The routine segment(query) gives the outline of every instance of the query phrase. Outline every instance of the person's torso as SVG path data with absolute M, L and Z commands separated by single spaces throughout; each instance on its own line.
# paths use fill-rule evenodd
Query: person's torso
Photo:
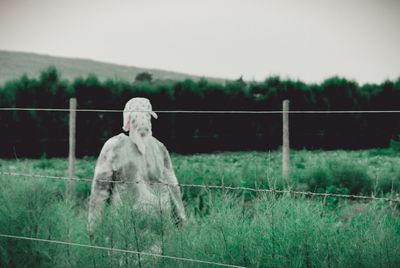
M 124 134 L 120 134 L 114 137 L 116 139 L 111 161 L 112 165 L 114 184 L 112 190 L 112 199 L 113 203 L 117 203 L 123 204 L 128 200 L 133 203 L 132 205 L 145 208 L 146 206 L 153 207 L 155 206 L 164 209 L 170 207 L 169 194 L 164 177 L 164 161 L 161 143 L 152 136 L 146 142 L 146 151 L 144 155 L 140 153 L 135 144 L 131 141 L 129 137 Z

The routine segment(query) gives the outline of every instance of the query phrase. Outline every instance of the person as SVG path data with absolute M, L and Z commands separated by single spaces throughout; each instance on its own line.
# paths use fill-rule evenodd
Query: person
M 110 199 L 112 205 L 118 206 L 127 202 L 134 208 L 149 213 L 161 211 L 169 213 L 174 205 L 180 226 L 184 225 L 186 217 L 180 190 L 168 150 L 159 140 L 152 136 L 151 117 L 157 118 L 157 114 L 153 112 L 149 99 L 136 97 L 126 103 L 123 114 L 123 128 L 129 135 L 122 133 L 107 140 L 102 148 L 96 164 L 89 203 L 88 224 L 89 235 L 93 236 L 96 224 L 101 218 L 105 201 Z

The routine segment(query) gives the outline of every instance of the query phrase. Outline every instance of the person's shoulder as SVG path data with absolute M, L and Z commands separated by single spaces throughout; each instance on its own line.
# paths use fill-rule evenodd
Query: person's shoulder
M 167 149 L 165 145 L 163 143 L 153 136 L 151 136 L 152 141 L 156 146 L 162 150 L 166 150 L 167 152 Z
M 120 143 L 121 145 L 129 141 L 129 137 L 123 133 L 121 133 L 119 134 L 114 136 L 108 139 L 105 143 L 103 147 L 104 148 L 113 147 L 117 147 Z

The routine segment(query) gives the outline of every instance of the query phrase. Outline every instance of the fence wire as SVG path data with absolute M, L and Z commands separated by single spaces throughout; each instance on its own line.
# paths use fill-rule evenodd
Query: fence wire
M 4 234 L 0 233 L 0 237 L 14 239 L 34 241 L 39 242 L 43 242 L 56 244 L 63 245 L 88 248 L 104 250 L 116 252 L 127 253 L 131 254 L 148 256 L 174 260 L 179 261 L 183 261 L 188 262 L 205 264 L 214 265 L 218 266 L 225 267 L 246 268 L 244 266 L 240 266 L 222 263 L 187 258 L 172 256 L 158 254 L 146 252 L 136 251 L 125 249 L 113 248 L 94 245 L 85 244 L 81 244 L 72 242 L 53 240 L 38 238 L 29 237 Z
M 280 114 L 284 113 L 295 114 L 350 114 L 373 113 L 400 113 L 400 110 L 291 110 L 287 111 L 277 110 L 154 110 L 154 112 L 159 113 L 177 113 L 200 114 Z M 58 108 L 33 108 L 11 107 L 1 107 L 0 111 L 40 111 L 69 112 L 73 111 L 80 112 L 87 112 L 110 113 L 135 112 L 149 112 L 147 111 L 132 110 L 128 110 L 102 109 L 80 109 Z
M 350 195 L 346 194 L 324 193 L 310 192 L 290 190 L 272 189 L 261 189 L 246 187 L 240 187 L 220 185 L 189 184 L 177 183 L 179 184 L 171 184 L 160 182 L 145 182 L 140 180 L 134 181 L 119 181 L 101 180 L 97 181 L 102 182 L 116 184 L 134 184 L 145 183 L 149 185 L 162 185 L 170 187 L 189 187 L 207 189 L 219 189 L 224 190 L 243 191 L 247 191 L 265 193 L 277 193 L 282 194 L 297 195 L 309 197 L 315 197 L 313 196 L 328 198 L 326 197 L 331 197 L 344 198 L 353 200 L 357 199 L 361 200 L 376 201 L 382 201 L 389 202 L 400 203 L 400 199 L 394 198 L 378 197 L 372 196 Z M 0 172 L 0 175 L 7 176 L 21 177 L 30 178 L 40 178 L 60 180 L 69 181 L 71 180 L 76 181 L 93 182 L 93 179 L 85 178 L 79 178 L 75 177 L 71 178 L 59 176 L 46 175 L 30 174 L 23 173 L 5 172 Z

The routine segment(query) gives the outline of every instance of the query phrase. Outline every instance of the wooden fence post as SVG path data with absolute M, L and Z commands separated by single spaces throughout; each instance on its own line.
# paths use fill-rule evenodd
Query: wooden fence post
M 282 156 L 282 173 L 283 177 L 289 185 L 290 162 L 289 153 L 290 153 L 289 134 L 289 100 L 284 100 L 283 103 L 282 124 L 283 122 L 283 135 Z
M 77 102 L 76 98 L 72 98 L 70 99 L 69 108 L 69 167 L 68 165 L 69 180 L 67 188 L 67 195 L 72 196 L 75 188 L 75 184 L 73 179 L 75 176 L 75 160 L 76 138 L 76 116 Z

